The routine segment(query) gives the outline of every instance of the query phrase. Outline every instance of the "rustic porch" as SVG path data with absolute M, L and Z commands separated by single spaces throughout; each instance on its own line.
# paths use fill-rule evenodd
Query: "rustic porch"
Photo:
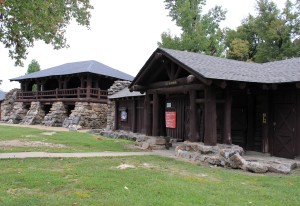
M 81 88 L 77 87 L 79 88 L 65 89 L 58 89 L 43 91 L 18 91 L 17 94 L 16 101 L 21 102 L 28 103 L 36 101 L 43 102 L 59 102 L 57 101 L 66 102 L 78 102 L 82 101 L 89 102 L 102 103 L 106 104 L 107 102 L 107 90 L 102 90 L 99 88 Z

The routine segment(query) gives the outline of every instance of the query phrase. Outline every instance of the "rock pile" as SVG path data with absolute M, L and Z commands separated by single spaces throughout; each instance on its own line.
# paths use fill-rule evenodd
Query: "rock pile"
M 110 100 L 108 100 L 108 104 L 107 119 L 107 126 L 106 128 L 110 130 L 115 129 L 115 102 Z M 113 85 L 108 89 L 108 96 L 112 95 L 121 90 L 125 88 L 126 87 L 128 87 L 131 82 L 129 81 L 115 81 Z
M 71 115 L 67 118 L 65 119 L 63 123 L 63 127 L 70 128 L 78 129 L 83 128 L 104 128 L 106 125 L 107 105 L 105 104 L 96 103 L 80 102 L 76 102 L 74 110 L 72 110 Z
M 99 134 L 106 137 L 120 139 L 124 139 L 134 141 L 137 143 L 135 145 L 144 149 L 153 150 L 160 150 L 167 149 L 172 145 L 170 145 L 168 140 L 164 137 L 159 137 L 147 136 L 143 134 L 135 133 L 129 131 L 119 130 L 111 131 L 113 130 L 101 129 L 93 129 L 89 132 L 95 134 Z
M 14 105 L 13 105 L 17 96 L 17 92 L 21 90 L 18 89 L 13 89 L 7 93 L 4 100 L 1 104 L 1 121 L 7 122 L 8 121 L 9 121 L 11 113 L 13 109 Z
M 67 111 L 65 105 L 64 106 L 63 102 L 54 102 L 52 106 L 49 113 L 46 115 L 42 123 L 43 124 L 46 126 L 60 127 L 62 126 L 65 119 L 68 118 L 67 113 Z
M 31 106 L 26 115 L 21 122 L 21 124 L 30 125 L 41 124 L 44 119 L 45 115 L 45 113 L 40 102 L 31 102 Z
M 207 146 L 202 143 L 183 142 L 184 144 L 177 146 L 175 150 L 176 156 L 179 157 L 192 160 L 198 162 L 204 162 L 209 164 L 214 165 L 236 169 L 240 169 L 256 173 L 276 172 L 277 173 L 288 174 L 293 169 L 297 167 L 296 161 L 283 162 L 277 161 L 273 161 L 253 159 L 246 159 L 243 157 L 244 153 L 244 149 L 236 145 L 229 145 L 219 144 L 215 146 Z
M 129 81 L 115 81 L 113 85 L 108 89 L 108 96 L 112 95 L 121 90 L 124 89 L 124 88 L 129 86 L 131 82 Z

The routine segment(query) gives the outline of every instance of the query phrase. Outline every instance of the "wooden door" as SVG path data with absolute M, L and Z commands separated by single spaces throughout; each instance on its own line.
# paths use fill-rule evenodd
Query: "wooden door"
M 177 141 L 182 141 L 186 140 L 188 132 L 189 132 L 189 124 L 188 126 L 189 118 L 189 102 L 186 96 L 182 95 L 176 95 L 172 96 L 166 97 L 166 105 L 169 105 L 165 108 L 165 112 L 175 112 L 176 114 L 176 127 L 174 128 L 166 128 L 167 137 L 168 136 L 172 138 L 177 139 Z
M 294 158 L 295 154 L 294 155 L 295 147 L 294 149 L 295 137 L 296 113 L 294 104 L 275 104 L 274 111 L 274 120 L 273 124 L 274 134 L 273 151 L 273 155 L 276 156 L 288 158 Z

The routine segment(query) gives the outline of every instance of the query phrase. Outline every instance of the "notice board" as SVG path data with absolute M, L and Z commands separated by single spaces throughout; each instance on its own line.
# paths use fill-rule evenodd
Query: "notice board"
M 166 128 L 176 128 L 176 112 L 174 111 L 170 111 L 172 112 L 165 112 L 166 126 Z

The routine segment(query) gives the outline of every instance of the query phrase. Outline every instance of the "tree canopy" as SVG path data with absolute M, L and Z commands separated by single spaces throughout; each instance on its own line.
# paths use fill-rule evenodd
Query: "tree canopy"
M 34 58 L 28 66 L 28 68 L 26 74 L 28 74 L 42 70 L 41 69 L 39 64 Z
M 170 31 L 161 34 L 161 42 L 158 42 L 158 46 L 168 48 L 203 53 L 210 55 L 214 55 L 219 56 L 224 52 L 223 37 L 224 37 L 223 33 L 219 26 L 220 22 L 225 19 L 226 10 L 225 12 L 219 5 L 211 9 L 205 14 L 203 14 L 202 9 L 205 4 L 205 0 L 165 0 L 164 2 L 166 7 L 169 11 L 169 15 L 176 24 L 178 26 L 181 28 L 182 32 L 180 36 L 173 36 Z
M 295 0 L 293 3 L 291 0 L 287 0 L 283 9 L 281 11 L 274 2 L 270 0 L 257 0 L 256 5 L 257 16 L 249 15 L 236 30 L 232 30 L 228 29 L 226 32 L 226 37 L 225 44 L 227 48 L 227 57 L 234 59 L 248 61 L 252 61 L 260 63 L 300 56 L 300 0 Z M 243 52 L 239 54 L 241 48 L 243 48 Z
M 14 59 L 16 65 L 23 65 L 22 61 L 26 58 L 28 52 L 27 51 L 29 47 L 33 47 L 35 41 L 41 40 L 48 44 L 53 44 L 54 49 L 58 49 L 68 47 L 65 36 L 66 26 L 70 23 L 72 19 L 75 19 L 78 24 L 89 27 L 91 14 L 90 15 L 90 10 L 94 8 L 90 4 L 89 0 L 37 0 L 31 1 L 9 0 L 0 0 L 0 40 L 9 51 L 9 56 Z

